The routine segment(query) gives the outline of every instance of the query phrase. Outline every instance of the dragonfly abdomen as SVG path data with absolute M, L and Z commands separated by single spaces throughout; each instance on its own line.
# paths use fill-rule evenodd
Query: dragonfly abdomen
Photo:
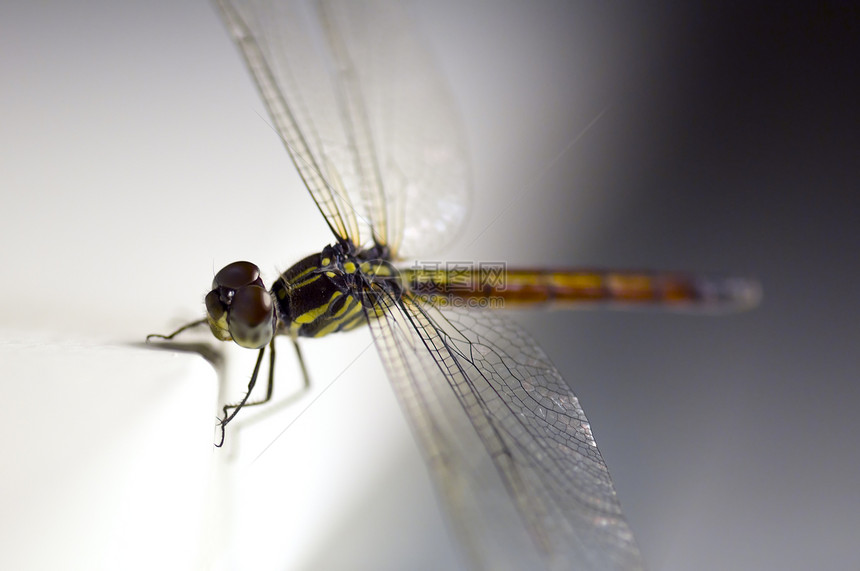
M 738 278 L 715 278 L 680 273 L 636 271 L 508 269 L 499 271 L 475 270 L 466 271 L 409 269 L 404 272 L 414 294 L 430 297 L 435 303 L 496 308 L 532 308 L 536 307 L 571 308 L 594 306 L 629 307 L 659 307 L 672 309 L 702 311 L 721 311 L 747 308 L 756 304 L 760 297 L 758 284 L 753 280 Z

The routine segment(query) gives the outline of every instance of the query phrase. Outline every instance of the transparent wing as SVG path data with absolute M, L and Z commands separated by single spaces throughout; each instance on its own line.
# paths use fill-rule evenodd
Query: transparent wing
M 377 345 L 399 399 L 452 516 L 456 529 L 473 559 L 486 569 L 521 569 L 545 566 L 556 569 L 640 569 L 644 567 L 631 532 L 625 521 L 607 469 L 593 439 L 587 419 L 574 394 L 535 342 L 521 329 L 495 313 L 436 308 L 406 295 L 401 301 L 385 300 L 388 310 L 382 318 L 369 322 Z
M 281 57 L 287 54 L 297 57 L 306 53 L 310 55 L 313 38 L 309 33 L 311 27 L 302 25 L 303 15 L 287 2 L 267 6 L 218 0 L 217 4 L 230 33 L 240 50 L 259 90 L 269 114 L 310 194 L 333 232 L 339 238 L 352 238 L 356 243 L 360 241 L 353 211 L 346 194 L 337 194 L 327 178 L 342 183 L 341 173 L 336 172 L 337 162 L 329 159 L 331 152 L 327 152 L 327 145 L 332 145 L 308 118 L 309 114 L 295 86 L 300 85 L 311 93 L 316 92 L 322 100 L 333 93 L 331 87 L 325 85 L 325 74 L 312 74 L 318 77 L 306 77 L 297 70 L 291 69 Z M 310 68 L 323 69 L 321 62 L 309 62 Z M 333 101 L 328 100 L 330 114 L 335 108 Z M 273 25 L 278 22 L 289 23 L 289 26 Z
M 255 79 L 273 121 L 317 205 L 337 235 L 358 238 L 358 229 L 352 230 L 354 210 L 364 237 L 369 230 L 376 241 L 390 245 L 397 254 L 417 254 L 447 244 L 462 226 L 466 216 L 469 196 L 468 158 L 460 123 L 449 95 L 398 3 L 391 2 L 218 0 L 220 10 Z

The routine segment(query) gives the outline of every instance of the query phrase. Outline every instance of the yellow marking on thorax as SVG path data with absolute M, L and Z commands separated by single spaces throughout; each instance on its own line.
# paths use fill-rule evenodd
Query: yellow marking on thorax
M 321 274 L 317 274 L 301 282 L 291 284 L 291 289 L 298 289 L 306 286 L 312 283 L 321 277 Z
M 335 291 L 332 295 L 328 302 L 323 304 L 300 315 L 294 319 L 294 323 L 307 324 L 312 322 L 326 312 L 333 301 L 339 296 L 344 295 L 339 291 Z
M 294 282 L 297 280 L 302 278 L 314 271 L 318 269 L 316 266 L 310 266 L 291 278 L 291 281 Z
M 284 299 L 290 291 L 295 290 L 308 285 L 317 280 L 320 276 L 320 274 L 310 275 L 319 269 L 315 266 L 311 266 L 303 270 L 299 273 L 289 279 L 289 281 L 284 280 L 284 287 L 278 291 L 278 295 L 279 299 Z
M 347 322 L 354 317 L 357 313 L 361 311 L 361 305 L 352 298 L 350 298 L 340 310 L 333 316 L 334 318 L 331 322 L 318 330 L 314 335 L 316 337 L 321 337 L 330 333 L 338 329 L 343 324 Z
M 348 297 L 342 307 L 336 312 L 331 316 L 336 319 L 342 317 L 345 313 L 354 309 L 358 307 L 358 303 L 356 301 L 353 297 Z

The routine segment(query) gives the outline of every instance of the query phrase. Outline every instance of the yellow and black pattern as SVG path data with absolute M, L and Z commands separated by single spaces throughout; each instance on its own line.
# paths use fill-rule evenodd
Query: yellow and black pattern
M 336 246 L 305 258 L 283 273 L 274 284 L 271 291 L 276 304 L 280 325 L 284 332 L 296 337 L 320 337 L 332 333 L 351 330 L 366 322 L 368 318 L 378 317 L 384 309 L 376 301 L 381 294 L 399 297 L 402 290 L 399 279 L 386 259 L 378 259 L 375 252 L 361 251 L 354 255 L 345 254 Z

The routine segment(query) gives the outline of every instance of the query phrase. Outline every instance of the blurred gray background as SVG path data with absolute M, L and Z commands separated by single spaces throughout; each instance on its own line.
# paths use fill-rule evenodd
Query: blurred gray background
M 461 245 L 450 250 L 451 259 L 502 260 L 512 265 L 679 269 L 755 276 L 764 284 L 764 305 L 751 313 L 719 317 L 607 312 L 519 314 L 582 400 L 647 563 L 653 570 L 860 568 L 860 423 L 858 274 L 860 151 L 858 111 L 858 16 L 852 3 L 819 3 L 799 8 L 777 3 L 709 7 L 641 3 L 447 1 L 409 7 L 450 84 L 465 120 L 475 168 L 475 211 Z M 256 94 L 211 6 L 204 2 L 87 2 L 5 3 L 0 8 L 0 178 L 2 182 L 0 323 L 7 330 L 31 328 L 136 339 L 175 318 L 196 316 L 211 272 L 235 258 L 256 259 L 271 274 L 330 240 L 265 121 Z

